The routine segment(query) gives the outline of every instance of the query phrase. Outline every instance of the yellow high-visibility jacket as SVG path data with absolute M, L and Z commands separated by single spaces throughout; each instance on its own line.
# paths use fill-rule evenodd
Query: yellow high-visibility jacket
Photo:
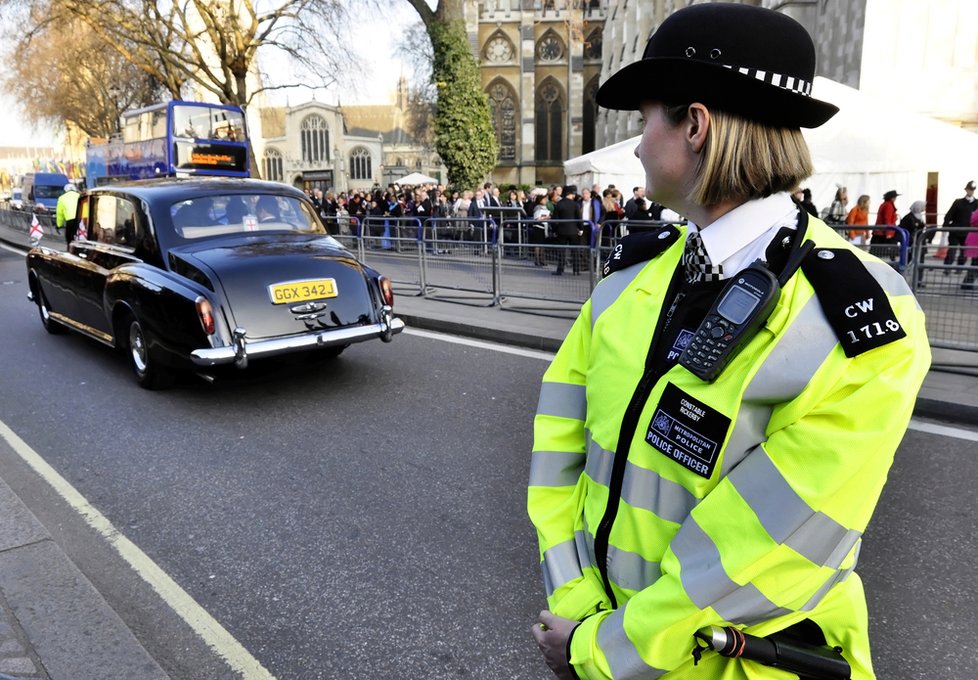
M 899 272 L 847 243 L 816 218 L 810 218 L 806 237 L 817 246 L 785 286 L 768 322 L 711 385 L 676 363 L 647 389 L 647 398 L 636 398 L 655 328 L 671 302 L 666 293 L 682 254 L 683 238 L 655 257 L 606 276 L 595 289 L 544 376 L 536 417 L 527 509 L 538 533 L 541 563 L 550 611 L 582 622 L 570 638 L 571 663 L 580 678 L 793 678 L 795 674 L 708 652 L 693 666 L 694 632 L 707 625 L 730 625 L 762 637 L 809 618 L 820 626 L 829 644 L 841 647 L 855 678 L 872 678 L 865 599 L 855 568 L 861 539 L 874 510 L 931 359 L 922 311 Z M 833 278 L 844 281 L 830 297 L 811 283 Z
M 56 227 L 63 228 L 66 222 L 75 219 L 80 195 L 77 191 L 69 191 L 64 193 L 58 198 L 56 206 Z

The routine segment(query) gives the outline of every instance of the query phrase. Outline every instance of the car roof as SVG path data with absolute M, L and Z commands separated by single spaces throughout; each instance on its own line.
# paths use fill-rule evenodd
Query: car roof
M 90 189 L 88 193 L 95 194 L 106 192 L 123 192 L 147 200 L 165 200 L 177 201 L 191 199 L 198 196 L 205 196 L 217 194 L 252 194 L 259 193 L 288 195 L 300 198 L 306 196 L 301 190 L 283 183 L 241 178 L 209 177 L 205 178 L 163 178 L 120 182 L 102 185 Z

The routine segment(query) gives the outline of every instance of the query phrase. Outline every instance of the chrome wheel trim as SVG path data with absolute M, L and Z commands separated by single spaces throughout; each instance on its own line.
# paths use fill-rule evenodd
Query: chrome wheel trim
M 139 374 L 145 373 L 148 367 L 148 349 L 146 346 L 145 339 L 138 321 L 132 321 L 129 330 L 129 342 L 130 354 L 134 367 Z

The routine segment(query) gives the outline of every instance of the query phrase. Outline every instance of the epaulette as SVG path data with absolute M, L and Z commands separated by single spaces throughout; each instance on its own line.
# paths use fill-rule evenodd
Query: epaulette
M 854 253 L 846 249 L 814 248 L 803 261 L 801 267 L 806 277 L 812 285 L 829 323 L 835 332 L 844 350 L 846 356 L 851 358 L 907 336 L 891 307 L 888 297 L 878 281 L 873 277 L 864 264 Z
M 629 234 L 620 240 L 604 263 L 602 270 L 602 275 L 607 276 L 612 273 L 643 261 L 651 260 L 669 248 L 679 238 L 681 233 L 678 228 L 672 225 L 668 225 L 651 231 Z

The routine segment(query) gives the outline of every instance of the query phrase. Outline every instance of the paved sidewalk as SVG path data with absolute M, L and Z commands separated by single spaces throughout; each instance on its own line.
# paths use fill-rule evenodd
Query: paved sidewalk
M 168 677 L 140 644 L 119 616 L 64 553 L 48 532 L 4 481 L 0 479 L 0 680 L 57 680 L 160 679 Z M 12 447 L 0 437 L 0 445 L 6 457 Z
M 46 530 L 1 478 L 0 481 L 0 680 L 102 680 L 108 678 L 163 678 L 167 677 L 97 591 L 65 555 Z M 406 321 L 409 328 L 443 332 L 550 352 L 556 351 L 574 321 L 575 310 L 569 305 L 521 300 L 489 308 L 436 300 L 402 293 L 396 296 L 395 313 Z M 926 378 L 915 409 L 915 415 L 966 425 L 978 425 L 978 356 L 974 353 L 934 350 L 934 367 Z M 14 239 L 0 226 L 0 238 L 23 248 L 25 244 L 20 234 Z M 0 453 L 11 453 L 9 444 L 0 437 Z

